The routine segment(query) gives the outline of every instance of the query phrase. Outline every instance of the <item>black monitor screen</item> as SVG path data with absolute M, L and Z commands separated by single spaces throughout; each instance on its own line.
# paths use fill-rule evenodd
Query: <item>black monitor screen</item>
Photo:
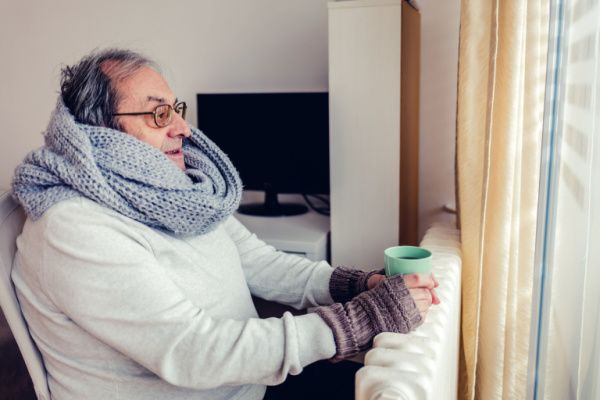
M 197 94 L 198 127 L 228 155 L 240 174 L 245 189 L 254 190 L 263 190 L 267 189 L 282 193 L 329 194 L 329 150 L 328 93 L 256 93 L 234 94 Z

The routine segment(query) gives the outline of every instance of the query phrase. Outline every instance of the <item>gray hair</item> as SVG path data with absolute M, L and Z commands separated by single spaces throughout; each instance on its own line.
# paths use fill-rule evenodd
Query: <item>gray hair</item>
M 117 119 L 113 114 L 117 112 L 117 108 L 121 98 L 116 87 L 117 82 L 131 76 L 141 68 L 146 66 L 157 69 L 155 63 L 143 56 L 133 51 L 122 49 L 107 49 L 100 51 L 95 51 L 84 57 L 76 65 L 64 67 L 61 72 L 61 94 L 63 102 L 73 114 L 77 122 L 90 125 L 120 129 Z

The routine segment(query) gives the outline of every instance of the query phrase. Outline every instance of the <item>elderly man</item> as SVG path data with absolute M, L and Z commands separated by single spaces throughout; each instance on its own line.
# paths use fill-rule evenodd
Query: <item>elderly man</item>
M 131 51 L 112 49 L 90 54 L 74 66 L 63 69 L 60 96 L 45 135 L 45 146 L 29 154 L 16 171 L 12 192 L 29 215 L 20 238 L 13 279 L 32 336 L 43 356 L 53 397 L 59 399 L 263 399 L 267 385 L 277 385 L 320 359 L 344 360 L 367 348 L 375 335 L 383 331 L 406 332 L 417 327 L 435 298 L 433 277 L 416 275 L 392 278 L 312 261 L 276 251 L 249 232 L 232 215 L 240 201 L 242 184 L 231 162 L 203 133 L 184 122 L 186 104 L 177 99 L 152 62 Z M 280 318 L 259 319 L 250 295 L 299 308 L 317 307 L 313 313 L 297 316 L 287 313 Z

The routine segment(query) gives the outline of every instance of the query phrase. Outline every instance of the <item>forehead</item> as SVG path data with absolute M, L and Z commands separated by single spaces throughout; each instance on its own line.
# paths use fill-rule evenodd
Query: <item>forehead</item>
M 116 86 L 123 103 L 136 103 L 142 105 L 151 102 L 164 102 L 170 104 L 175 101 L 175 96 L 167 83 L 161 75 L 153 69 L 149 67 L 143 67 L 130 76 L 117 82 Z

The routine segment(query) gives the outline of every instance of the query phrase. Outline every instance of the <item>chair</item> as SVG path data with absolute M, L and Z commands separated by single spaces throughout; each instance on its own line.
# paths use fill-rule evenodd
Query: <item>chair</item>
M 16 249 L 16 238 L 21 233 L 26 216 L 22 208 L 12 199 L 10 192 L 0 189 L 0 306 L 19 348 L 33 383 L 37 398 L 41 400 L 50 400 L 50 396 L 47 381 L 46 374 L 41 355 L 30 336 L 26 323 L 22 315 L 11 278 L 12 267 Z

